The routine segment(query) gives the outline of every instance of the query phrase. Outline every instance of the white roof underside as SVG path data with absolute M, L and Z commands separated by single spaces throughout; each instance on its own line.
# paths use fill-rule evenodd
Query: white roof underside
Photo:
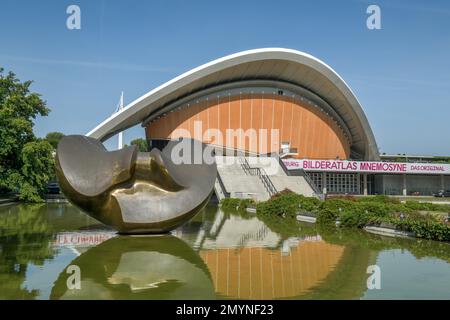
M 314 93 L 327 102 L 338 114 L 344 121 L 352 136 L 352 149 L 368 160 L 377 160 L 379 156 L 375 138 L 362 108 L 356 97 L 342 78 L 330 67 L 323 62 L 308 54 L 295 50 L 279 48 L 266 48 L 240 52 L 213 61 L 191 70 L 150 91 L 104 121 L 86 135 L 102 140 L 105 140 L 117 133 L 142 122 L 149 116 L 160 108 L 192 94 L 217 85 L 247 80 L 271 80 L 287 82 L 304 88 Z

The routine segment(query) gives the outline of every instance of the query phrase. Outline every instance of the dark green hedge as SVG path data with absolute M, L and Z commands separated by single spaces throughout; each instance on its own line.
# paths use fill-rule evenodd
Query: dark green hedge
M 338 219 L 342 228 L 362 228 L 368 225 L 389 225 L 402 230 L 414 232 L 417 237 L 445 241 L 450 241 L 450 226 L 444 223 L 443 219 L 429 214 L 423 214 L 418 211 L 443 212 L 450 212 L 450 206 L 409 201 L 402 203 L 397 199 L 385 196 L 365 197 L 358 198 L 352 197 L 334 197 L 322 202 L 315 198 L 310 198 L 290 192 L 285 191 L 274 196 L 269 200 L 257 204 L 257 212 L 259 217 L 279 217 L 291 220 L 298 214 L 306 214 L 316 216 L 318 225 L 334 225 Z

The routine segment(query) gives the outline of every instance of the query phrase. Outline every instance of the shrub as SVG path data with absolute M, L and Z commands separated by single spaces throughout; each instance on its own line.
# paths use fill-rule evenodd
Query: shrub
M 398 219 L 394 219 L 393 222 L 399 229 L 415 233 L 416 237 L 434 240 L 445 241 L 450 241 L 450 226 L 437 221 L 429 220 L 420 220 L 406 219 L 402 220 Z
M 337 218 L 338 218 L 339 214 L 335 211 L 328 208 L 324 208 L 320 210 L 317 215 L 317 223 L 319 224 L 328 225 L 332 224 L 334 225 Z
M 267 201 L 258 204 L 257 209 L 258 214 L 265 215 L 270 215 L 286 217 L 287 216 L 291 217 L 295 217 L 297 213 L 302 211 L 305 212 L 315 214 L 318 210 L 321 204 L 320 200 L 316 198 L 309 197 L 305 197 L 302 195 L 297 194 L 286 189 L 283 191 L 274 195 Z
M 339 218 L 341 227 L 362 227 L 370 222 L 377 221 L 381 218 L 388 216 L 392 209 L 388 205 L 378 201 L 364 202 L 355 201 L 354 199 L 349 200 L 341 197 L 336 197 L 323 202 L 317 210 L 317 222 L 320 224 L 330 224 L 335 222 Z
M 361 228 L 365 226 L 368 223 L 369 219 L 369 215 L 361 212 L 356 212 L 352 213 L 350 212 L 345 212 L 340 215 L 340 227 Z
M 307 197 L 300 195 L 299 199 L 299 205 L 300 211 L 304 211 L 312 213 L 318 212 L 317 211 L 321 204 L 321 201 L 318 199 L 314 197 Z
M 385 217 L 389 215 L 389 213 L 390 213 L 394 212 L 393 207 L 383 203 L 371 202 L 366 203 L 362 202 L 361 203 L 357 203 L 357 204 L 354 209 L 355 211 L 359 212 L 363 212 L 370 215 L 374 215 L 378 217 Z
M 298 200 L 297 202 L 294 196 L 288 195 L 269 200 L 258 204 L 257 209 L 258 214 L 265 215 L 271 215 L 283 217 L 287 216 L 291 217 L 295 216 L 298 209 Z
M 333 212 L 337 215 L 344 211 L 350 211 L 354 210 L 356 206 L 356 202 L 344 200 L 345 199 L 336 198 L 332 198 L 334 199 L 330 199 L 323 202 L 322 203 L 320 207 L 320 211 L 324 210 L 328 210 Z
M 403 203 L 402 203 L 395 205 L 391 205 L 392 211 L 394 213 L 405 213 L 403 214 L 415 212 L 414 210 L 407 206 Z
M 252 207 L 256 205 L 256 202 L 252 199 L 242 199 L 239 203 L 238 207 L 238 211 L 247 211 L 245 210 L 249 207 Z
M 241 199 L 233 198 L 225 198 L 220 201 L 220 205 L 222 209 L 227 210 L 237 210 L 238 207 L 241 201 Z
M 353 201 L 354 202 L 359 200 L 354 196 L 350 195 L 330 195 L 326 197 L 328 200 L 335 199 L 345 200 L 349 201 Z
M 322 202 L 315 198 L 311 198 L 296 194 L 288 190 L 284 190 L 267 201 L 257 204 L 257 213 L 262 219 L 266 219 L 272 226 L 293 224 L 293 231 L 297 227 L 294 221 L 297 213 L 302 211 L 314 214 L 317 218 L 317 225 L 334 226 L 337 219 L 340 219 L 340 227 L 349 228 L 362 228 L 369 224 L 381 225 L 386 224 L 402 230 L 413 232 L 417 237 L 443 241 L 450 241 L 450 225 L 442 223 L 439 219 L 431 214 L 423 214 L 418 211 L 441 211 L 449 206 L 426 204 L 410 201 L 402 203 L 397 199 L 386 196 L 379 196 L 357 199 L 353 197 L 333 197 Z M 238 207 L 244 207 L 245 203 L 232 202 L 231 206 Z M 284 219 L 279 220 L 280 216 Z
M 246 211 L 247 207 L 252 206 L 256 204 L 254 200 L 253 199 L 249 199 L 229 198 L 225 198 L 220 201 L 220 205 L 223 210 L 236 210 L 241 212 Z
M 270 197 L 270 200 L 273 200 L 286 195 L 290 195 L 295 194 L 293 195 L 297 194 L 295 193 L 289 189 L 287 188 L 286 188 L 281 191 L 276 193 Z
M 448 205 L 437 204 L 429 203 L 422 203 L 415 201 L 406 201 L 405 205 L 404 203 L 405 208 L 416 211 L 433 211 L 450 212 L 450 206 Z

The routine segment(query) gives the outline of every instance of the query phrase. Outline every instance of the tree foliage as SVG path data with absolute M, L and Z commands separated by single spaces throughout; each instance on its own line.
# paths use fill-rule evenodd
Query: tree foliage
M 20 82 L 12 72 L 5 74 L 0 67 L 0 190 L 19 191 L 21 200 L 32 202 L 41 201 L 47 182 L 53 171 L 52 147 L 47 141 L 36 138 L 33 132 L 34 121 L 37 116 L 47 116 L 50 110 L 46 106 L 46 102 L 42 100 L 39 94 L 30 91 L 31 81 Z
M 148 152 L 148 145 L 146 140 L 142 138 L 138 138 L 131 141 L 130 144 L 133 145 L 137 146 L 139 152 Z
M 64 134 L 60 132 L 51 132 L 46 135 L 45 140 L 47 140 L 53 148 L 55 151 L 56 149 L 58 144 L 61 138 L 64 137 Z

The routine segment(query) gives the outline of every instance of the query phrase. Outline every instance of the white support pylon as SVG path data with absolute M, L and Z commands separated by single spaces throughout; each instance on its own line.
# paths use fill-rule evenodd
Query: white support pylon
M 120 132 L 118 135 L 118 150 L 122 149 L 123 147 L 123 132 Z M 123 108 L 124 107 L 123 100 L 123 92 L 122 90 L 121 95 L 118 108 L 117 107 L 117 112 L 120 112 Z

